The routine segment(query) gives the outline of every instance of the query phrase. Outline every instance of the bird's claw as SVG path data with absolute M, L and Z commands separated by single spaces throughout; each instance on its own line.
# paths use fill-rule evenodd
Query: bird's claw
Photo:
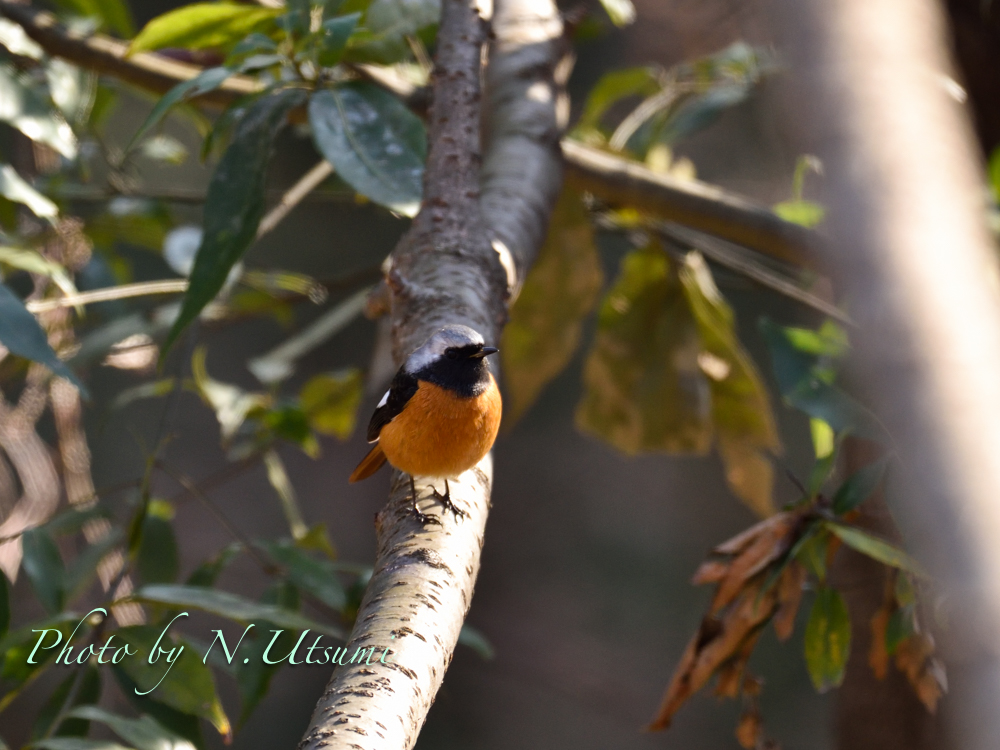
M 432 487 L 432 498 L 441 504 L 445 510 L 450 511 L 454 516 L 456 521 L 460 519 L 469 516 L 467 512 L 459 508 L 452 503 L 450 496 L 450 488 L 445 480 L 445 493 L 441 494 L 436 487 Z

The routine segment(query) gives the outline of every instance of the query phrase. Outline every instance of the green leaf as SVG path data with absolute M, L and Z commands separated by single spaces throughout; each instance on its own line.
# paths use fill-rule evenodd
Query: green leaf
M 5 122 L 19 130 L 30 139 L 49 146 L 62 155 L 69 159 L 75 158 L 78 146 L 76 138 L 70 126 L 59 112 L 49 104 L 46 92 L 42 90 L 28 78 L 18 73 L 10 64 L 0 64 L 0 121 Z
M 315 145 L 321 154 L 336 168 L 338 175 L 362 195 L 401 214 L 413 217 L 418 210 L 422 194 L 422 181 L 426 149 L 426 133 L 422 122 L 393 95 L 372 84 L 364 83 L 349 83 L 314 93 L 309 104 L 309 116 Z
M 815 599 L 805 631 L 804 646 L 805 660 L 810 677 L 816 689 L 821 693 L 842 683 L 850 651 L 851 635 L 851 626 L 847 607 L 839 592 L 831 588 L 823 587 L 817 590 Z
M 227 67 L 214 67 L 205 70 L 193 78 L 176 85 L 161 98 L 157 102 L 143 123 L 133 136 L 126 149 L 126 153 L 143 139 L 166 115 L 172 107 L 200 95 L 218 88 L 237 71 Z
M 172 733 L 149 716 L 142 716 L 137 719 L 123 717 L 96 706 L 85 706 L 72 710 L 71 716 L 105 724 L 124 741 L 137 750 L 194 750 L 190 741 Z
M 344 632 L 334 626 L 315 622 L 299 614 L 275 606 L 260 604 L 234 594 L 201 587 L 178 585 L 156 585 L 142 587 L 131 596 L 136 600 L 163 604 L 171 607 L 196 609 L 238 622 L 248 623 L 257 620 L 266 620 L 281 628 L 296 630 L 307 629 L 336 638 L 345 638 Z
M 77 290 L 65 267 L 41 255 L 38 251 L 12 247 L 0 246 L 0 263 L 4 264 L 17 269 L 50 277 L 65 295 L 76 294 Z
M 809 200 L 799 199 L 801 200 L 786 201 L 773 205 L 774 213 L 786 221 L 806 227 L 811 228 L 821 223 L 825 216 L 825 208 L 820 204 Z
M 21 538 L 23 553 L 22 565 L 32 585 L 39 600 L 51 615 L 61 611 L 65 601 L 66 593 L 65 569 L 57 546 L 49 534 L 42 529 L 36 528 L 25 531 Z
M 1000 203 L 1000 147 L 995 148 L 990 156 L 988 166 L 988 177 L 994 196 L 994 200 Z
M 770 350 L 773 370 L 781 393 L 785 402 L 812 417 L 823 420 L 839 435 L 849 433 L 872 440 L 886 440 L 886 434 L 875 416 L 861 404 L 831 383 L 832 375 L 823 365 L 821 358 L 797 348 L 796 342 L 789 334 L 789 329 L 784 329 L 766 318 L 761 318 L 759 328 Z
M 500 346 L 505 378 L 505 416 L 507 427 L 517 421 L 537 399 L 544 387 L 566 367 L 580 343 L 584 320 L 594 307 L 603 284 L 603 274 L 589 219 L 580 193 L 567 188 L 563 192 L 553 212 L 546 241 L 510 311 L 510 319 L 504 330 Z
M 698 360 L 702 370 L 707 375 L 712 398 L 712 418 L 717 440 L 717 448 L 725 466 L 727 482 L 734 493 L 758 515 L 765 517 L 775 511 L 772 500 L 773 468 L 765 453 L 780 454 L 781 445 L 766 388 L 750 356 L 738 341 L 734 314 L 717 288 L 707 265 L 699 253 L 690 251 L 685 258 L 679 277 L 696 322 L 703 347 Z
M 885 638 L 886 651 L 892 656 L 900 644 L 901 644 L 916 632 L 914 625 L 914 607 L 910 605 L 898 609 L 892 613 L 886 627 Z
M 190 285 L 184 297 L 181 310 L 163 346 L 164 353 L 186 327 L 216 295 L 222 288 L 233 266 L 242 256 L 254 239 L 265 208 L 265 180 L 275 138 L 286 122 L 288 112 L 304 100 L 306 93 L 297 89 L 286 89 L 258 99 L 251 104 L 237 126 L 232 140 L 211 178 L 204 208 L 203 238 L 190 277 Z
M 753 81 L 748 79 L 740 81 L 724 83 L 716 86 L 703 93 L 687 98 L 667 119 L 657 135 L 657 140 L 667 145 L 671 145 L 679 140 L 702 130 L 713 123 L 727 110 L 743 102 L 748 98 Z
M 825 527 L 843 541 L 846 545 L 871 558 L 888 566 L 900 569 L 913 574 L 921 576 L 926 575 L 918 563 L 903 551 L 883 540 L 860 529 L 826 521 Z
M 352 433 L 355 428 L 357 413 L 363 395 L 362 378 L 360 370 L 353 368 L 349 370 L 316 375 L 304 384 L 299 395 L 300 405 L 308 420 L 311 427 L 319 433 L 335 436 L 345 441 Z
M 282 629 L 265 620 L 259 620 L 254 623 L 255 627 L 248 633 L 240 651 L 244 654 L 244 661 L 235 663 L 237 680 L 242 702 L 240 724 L 244 724 L 256 707 L 266 694 L 273 676 L 279 671 L 283 663 L 269 664 L 263 661 L 263 655 L 274 634 L 272 630 Z M 285 581 L 278 581 L 268 587 L 260 599 L 262 605 L 275 606 L 290 611 L 297 609 L 299 605 L 298 592 L 293 585 Z M 296 631 L 284 631 L 277 636 L 272 654 L 287 654 L 295 644 L 297 637 Z
M 0 341 L 11 353 L 44 365 L 56 374 L 70 381 L 87 397 L 87 391 L 76 377 L 58 357 L 49 344 L 45 332 L 31 313 L 27 310 L 22 302 L 7 286 L 0 282 Z
M 164 501 L 153 500 L 144 522 L 144 528 L 136 562 L 141 579 L 146 584 L 172 583 L 176 580 L 179 569 L 179 557 L 176 539 L 170 518 L 165 517 L 161 505 L 170 505 Z
M 891 457 L 887 455 L 860 469 L 845 481 L 838 489 L 833 498 L 832 507 L 835 514 L 840 515 L 846 514 L 857 507 L 872 494 L 881 482 Z
M 14 685 L 0 700 L 0 710 L 10 702 L 27 683 L 48 666 L 50 661 L 58 654 L 66 639 L 80 620 L 79 615 L 71 612 L 65 612 L 38 622 L 32 623 L 9 633 L 0 642 L 0 654 L 4 655 L 0 676 Z M 54 641 L 53 633 L 45 634 L 46 640 L 35 654 L 35 664 L 29 664 L 28 659 L 39 640 L 41 632 L 32 632 L 46 629 L 57 630 L 62 636 L 57 647 L 49 647 Z M 77 635 L 85 635 L 85 630 Z
M 160 49 L 166 47 L 176 47 L 190 50 L 210 48 L 228 50 L 249 34 L 255 32 L 261 32 L 274 27 L 275 20 L 284 11 L 279 8 L 266 8 L 254 5 L 221 2 L 217 3 L 198 3 L 182 7 L 154 18 L 143 28 L 130 45 L 129 54 Z
M 346 606 L 346 593 L 338 578 L 336 567 L 328 560 L 316 559 L 287 539 L 276 542 L 263 541 L 260 545 L 272 559 L 284 568 L 290 581 L 301 590 L 307 592 L 333 609 L 339 612 Z
M 623 27 L 632 24 L 636 18 L 636 9 L 630 0 L 600 0 L 603 6 L 613 24 L 618 27 Z
M 122 668 L 120 664 L 112 667 L 112 671 L 122 692 L 137 711 L 143 714 L 147 714 L 153 718 L 163 727 L 174 734 L 188 741 L 199 750 L 206 750 L 205 743 L 202 735 L 200 722 L 197 716 L 181 712 L 159 701 L 152 699 L 149 695 L 140 696 L 135 693 L 138 689 L 136 684 Z
M 309 457 L 316 458 L 319 454 L 319 445 L 312 431 L 308 417 L 299 407 L 291 405 L 284 405 L 279 407 L 267 410 L 260 415 L 254 414 L 255 418 L 263 422 L 274 435 L 289 441 L 299 446 Z
M 73 706 L 88 706 L 97 702 L 100 698 L 101 679 L 99 669 L 87 665 L 82 676 L 78 676 L 76 669 L 56 687 L 38 713 L 31 734 L 32 741 L 42 740 L 47 734 L 60 737 L 85 737 L 89 730 L 89 722 L 80 718 L 61 716 L 64 705 L 75 683 L 79 677 L 80 685 L 74 698 Z M 59 727 L 52 731 L 52 725 L 57 718 L 61 719 Z
M 580 133 L 600 128 L 601 121 L 606 112 L 616 103 L 627 97 L 639 96 L 646 98 L 659 92 L 662 87 L 663 70 L 650 66 L 624 69 L 607 73 L 596 83 L 589 93 L 576 129 Z
M 650 451 L 703 454 L 709 450 L 712 436 L 709 387 L 697 361 L 701 347 L 695 321 L 669 258 L 659 245 L 653 243 L 624 256 L 619 277 L 599 307 L 597 332 L 584 368 L 585 393 L 576 411 L 577 425 L 584 431 L 595 435 L 628 454 Z
M 59 210 L 55 203 L 36 190 L 28 183 L 8 164 L 2 164 L 0 168 L 0 194 L 9 200 L 25 205 L 38 217 L 51 220 L 58 216 Z
M 282 508 L 293 537 L 297 539 L 302 537 L 308 533 L 308 528 L 304 522 L 298 504 L 294 487 L 278 454 L 275 450 L 267 450 L 264 455 L 264 462 L 268 480 L 278 495 L 281 502 Z
M 130 38 L 135 35 L 134 25 L 131 13 L 124 0 L 56 0 L 56 4 L 67 10 L 70 14 L 96 20 L 98 24 L 96 30 L 109 28 L 124 38 Z M 93 28 L 93 24 L 89 24 L 89 28 Z
M 209 587 L 213 586 L 218 577 L 225 568 L 244 548 L 241 542 L 232 542 L 213 557 L 203 563 L 191 573 L 186 582 L 186 586 L 193 587 Z
M 357 44 L 352 44 L 349 50 L 350 62 L 372 62 L 389 65 L 410 57 L 411 52 L 405 36 L 420 36 L 422 32 L 436 25 L 440 16 L 440 0 L 372 0 L 365 14 L 364 26 L 370 34 Z M 355 3 L 348 2 L 341 10 L 348 12 L 362 9 L 354 7 Z
M 479 656 L 485 660 L 492 660 L 495 655 L 495 650 L 489 640 L 478 630 L 467 624 L 463 624 L 458 639 L 458 644 L 466 646 L 475 651 Z
M 820 526 L 797 545 L 795 550 L 793 550 L 795 558 L 804 565 L 809 572 L 821 583 L 825 583 L 826 577 L 826 561 L 830 538 L 828 533 L 824 532 Z
M 121 660 L 121 666 L 136 684 L 140 693 L 148 692 L 158 700 L 179 711 L 199 716 L 209 721 L 223 737 L 231 735 L 231 726 L 216 694 L 215 685 L 210 668 L 203 664 L 195 651 L 182 642 L 175 639 L 169 632 L 160 639 L 164 628 L 157 626 L 142 625 L 121 628 L 114 632 L 116 636 L 137 650 L 138 654 Z M 176 649 L 173 663 L 168 665 L 166 653 L 157 652 L 155 657 L 150 655 L 159 638 L 159 648 L 168 653 Z
M 347 15 L 336 17 L 323 22 L 321 26 L 321 36 L 319 44 L 319 50 L 317 60 L 320 65 L 326 67 L 331 67 L 337 64 L 342 56 L 348 41 L 356 28 L 361 15 L 360 13 L 353 13 Z

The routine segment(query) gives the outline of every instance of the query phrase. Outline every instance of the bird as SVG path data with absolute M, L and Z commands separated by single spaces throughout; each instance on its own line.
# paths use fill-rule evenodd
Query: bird
M 433 484 L 433 497 L 458 518 L 467 514 L 451 503 L 448 481 L 473 467 L 489 452 L 497 436 L 502 414 L 501 394 L 485 358 L 500 350 L 486 345 L 482 335 L 468 326 L 452 324 L 439 329 L 409 355 L 392 380 L 389 388 L 376 407 L 368 425 L 367 440 L 374 445 L 349 477 L 351 484 L 370 477 L 386 462 L 410 477 L 412 512 L 422 524 L 441 523 L 436 517 L 426 515 L 419 510 L 414 476 L 445 480 L 443 496 Z

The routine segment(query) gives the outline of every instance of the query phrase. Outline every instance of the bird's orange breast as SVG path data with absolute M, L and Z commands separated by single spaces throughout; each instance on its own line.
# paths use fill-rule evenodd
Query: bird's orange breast
M 426 381 L 420 381 L 417 391 L 406 404 L 403 411 L 381 429 L 379 443 L 389 462 L 398 469 L 411 475 L 449 478 L 455 477 L 476 465 L 490 451 L 498 432 L 502 409 L 500 393 L 491 375 L 489 388 L 479 396 L 465 397 Z

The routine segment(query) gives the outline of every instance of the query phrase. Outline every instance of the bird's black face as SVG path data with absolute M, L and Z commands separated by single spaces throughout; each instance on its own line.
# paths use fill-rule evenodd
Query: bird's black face
M 497 353 L 498 349 L 494 347 L 488 347 L 481 344 L 469 344 L 459 347 L 450 347 L 445 350 L 444 354 L 448 359 L 455 360 L 479 360 L 491 354 Z

